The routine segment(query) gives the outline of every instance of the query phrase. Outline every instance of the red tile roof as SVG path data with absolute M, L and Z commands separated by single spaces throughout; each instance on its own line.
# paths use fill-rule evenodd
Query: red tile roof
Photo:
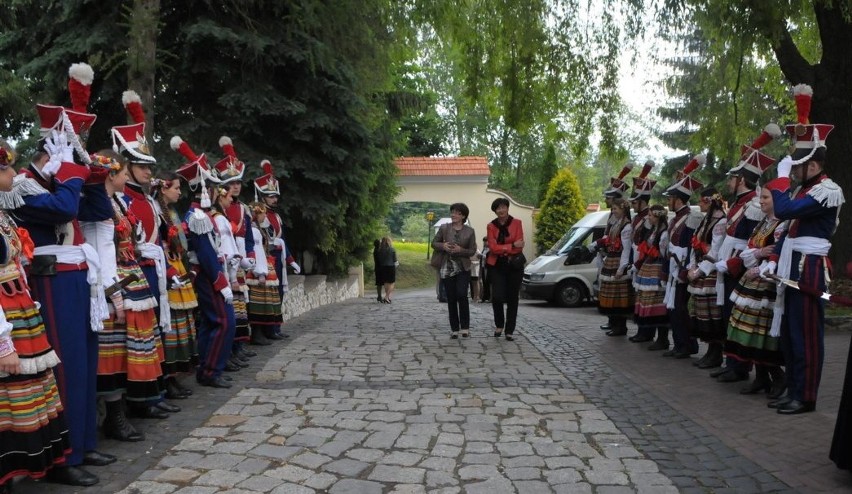
M 402 157 L 396 159 L 395 162 L 399 169 L 399 176 L 487 176 L 491 174 L 486 157 Z

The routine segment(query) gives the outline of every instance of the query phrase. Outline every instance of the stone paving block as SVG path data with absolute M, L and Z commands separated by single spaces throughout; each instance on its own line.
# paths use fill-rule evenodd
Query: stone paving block
M 290 459 L 289 463 L 315 470 L 322 465 L 332 460 L 332 458 L 324 455 L 317 454 L 310 452 L 304 452 Z
M 380 465 L 374 467 L 372 471 L 368 476 L 368 480 L 383 482 L 401 483 L 408 484 L 421 484 L 424 482 L 426 470 L 422 468 L 401 467 L 388 465 Z
M 216 453 L 204 456 L 191 465 L 192 467 L 207 470 L 212 470 L 217 469 L 228 470 L 232 468 L 243 460 L 244 456 L 222 453 Z
M 315 494 L 316 492 L 314 489 L 296 484 L 289 483 L 285 483 L 278 486 L 271 491 L 271 494 Z
M 303 485 L 316 489 L 323 491 L 327 489 L 336 482 L 339 478 L 334 475 L 324 472 L 322 473 L 314 474 L 303 482 Z
M 576 483 L 572 484 L 561 484 L 552 486 L 555 494 L 592 494 L 593 490 L 591 485 L 587 483 Z
M 217 487 L 197 486 L 187 486 L 175 491 L 175 494 L 211 494 L 215 493 L 219 490 Z M 140 494 L 143 492 L 147 494 L 148 491 L 141 491 Z
M 520 456 L 507 458 L 503 458 L 501 462 L 506 468 L 533 467 L 546 467 L 545 461 L 542 457 L 530 455 L 531 456 Z
M 369 468 L 371 464 L 364 462 L 350 459 L 346 459 L 336 460 L 323 466 L 322 470 L 337 474 L 342 476 L 351 478 L 358 477 L 360 473 Z
M 278 468 L 264 472 L 265 475 L 275 478 L 290 482 L 301 482 L 313 475 L 313 471 L 294 465 L 287 464 Z
M 488 479 L 497 477 L 504 478 L 502 474 L 495 465 L 471 465 L 460 468 L 458 471 L 459 478 L 463 480 L 480 479 Z
M 406 452 L 392 451 L 385 456 L 378 462 L 381 464 L 406 466 L 412 466 L 423 460 L 423 455 Z
M 465 494 L 514 494 L 516 490 L 510 481 L 502 477 L 497 478 L 491 478 L 483 482 L 467 484 L 464 487 Z
M 533 449 L 530 444 L 523 442 L 499 442 L 496 446 L 502 457 L 507 457 L 529 455 L 533 454 Z
M 184 468 L 170 468 L 165 471 L 159 472 L 153 480 L 164 482 L 172 482 L 180 484 L 189 483 L 200 475 L 200 472 Z
M 462 458 L 462 464 L 477 464 L 498 465 L 501 459 L 498 454 L 465 454 Z
M 200 485 L 206 485 L 229 488 L 233 487 L 237 484 L 248 478 L 248 474 L 222 470 L 210 470 L 196 479 L 194 483 Z
M 286 460 L 294 456 L 303 450 L 303 448 L 295 446 L 279 446 L 268 444 L 262 444 L 249 451 L 249 454 L 259 456 L 280 460 Z
M 514 468 L 506 468 L 503 473 L 512 481 L 523 480 L 533 480 L 540 479 L 542 475 L 540 469 L 532 467 L 518 467 Z
M 513 482 L 516 488 L 518 493 L 529 494 L 551 494 L 554 492 L 546 482 L 526 480 L 528 481 L 517 481 Z
M 375 482 L 352 479 L 343 479 L 334 484 L 329 490 L 329 494 L 383 494 L 383 484 Z
M 623 485 L 625 486 L 629 484 L 629 480 L 626 474 L 622 472 L 609 470 L 600 470 L 592 469 L 584 472 L 583 474 L 588 482 L 596 486 L 611 485 Z
M 268 492 L 284 483 L 284 481 L 264 475 L 253 475 L 237 484 L 237 487 L 257 492 Z
M 169 494 L 177 490 L 178 486 L 166 483 L 147 481 L 136 481 L 127 486 L 126 488 L 119 492 L 119 494 Z

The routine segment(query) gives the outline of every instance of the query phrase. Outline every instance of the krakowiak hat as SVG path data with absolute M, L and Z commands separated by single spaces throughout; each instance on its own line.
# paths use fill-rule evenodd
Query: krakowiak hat
M 134 122 L 133 124 L 111 127 L 111 134 L 113 142 L 112 149 L 129 159 L 130 163 L 151 165 L 156 163 L 156 159 L 152 155 L 145 134 L 145 116 L 139 95 L 134 90 L 126 90 L 122 96 L 122 104 Z
M 632 169 L 634 165 L 633 163 L 627 163 L 622 169 L 617 177 L 612 177 L 610 180 L 610 187 L 603 192 L 604 195 L 608 197 L 614 197 L 621 198 L 628 187 L 628 186 L 624 179 L 626 176 Z
M 231 138 L 227 136 L 222 136 L 219 140 L 219 145 L 225 154 L 225 157 L 214 165 L 217 175 L 223 185 L 241 180 L 243 176 L 245 168 L 245 164 L 239 160 L 236 154 Z
M 185 179 L 189 185 L 191 190 L 195 190 L 196 186 L 201 185 L 201 199 L 200 203 L 202 208 L 209 208 L 211 205 L 209 194 L 207 191 L 206 181 L 217 184 L 221 182 L 215 174 L 215 170 L 211 170 L 207 162 L 205 154 L 197 155 L 185 141 L 178 136 L 173 136 L 170 141 L 170 147 L 185 157 L 189 161 L 180 167 L 176 172 L 177 174 Z
M 813 90 L 809 85 L 799 84 L 792 89 L 797 109 L 797 124 L 786 125 L 786 130 L 794 140 L 794 151 L 791 155 L 794 166 L 805 163 L 810 160 L 819 149 L 826 149 L 825 140 L 835 126 L 828 124 L 811 124 L 809 120 Z
M 743 145 L 741 148 L 741 157 L 739 163 L 726 174 L 729 176 L 741 176 L 747 179 L 753 183 L 757 183 L 762 175 L 775 161 L 775 159 L 759 151 L 763 147 L 774 139 L 783 135 L 780 129 L 775 123 L 770 123 L 764 129 L 760 136 L 750 145 Z
M 629 201 L 644 200 L 650 199 L 651 192 L 657 182 L 649 179 L 647 177 L 655 165 L 653 161 L 649 160 L 644 164 L 639 176 L 633 177 L 633 194 L 629 197 Z
M 68 85 L 71 103 L 71 108 L 52 105 L 37 104 L 36 107 L 40 122 L 40 135 L 42 140 L 48 137 L 53 130 L 73 131 L 78 141 L 75 145 L 79 157 L 88 164 L 90 160 L 84 148 L 91 128 L 98 116 L 87 112 L 91 93 L 91 87 L 94 77 L 94 71 L 90 65 L 83 63 L 75 63 L 70 66 Z
M 704 184 L 689 175 L 706 162 L 706 156 L 703 154 L 697 154 L 686 165 L 683 170 L 679 170 L 676 175 L 676 180 L 675 184 L 667 188 L 663 195 L 666 196 L 676 196 L 681 197 L 686 202 L 695 191 L 704 188 Z
M 261 165 L 264 175 L 261 176 L 254 180 L 255 194 L 255 201 L 258 201 L 258 193 L 265 196 L 280 195 L 279 181 L 274 176 L 271 162 L 268 160 L 262 160 Z

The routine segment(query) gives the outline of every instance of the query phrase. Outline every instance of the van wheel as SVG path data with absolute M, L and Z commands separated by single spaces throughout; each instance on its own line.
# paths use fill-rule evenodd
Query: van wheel
M 558 285 L 554 293 L 554 302 L 558 305 L 564 307 L 577 307 L 587 298 L 586 289 L 581 282 L 574 280 L 565 280 Z

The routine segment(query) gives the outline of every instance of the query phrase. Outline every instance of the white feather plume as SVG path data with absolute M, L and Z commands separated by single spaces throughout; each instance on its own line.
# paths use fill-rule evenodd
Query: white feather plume
M 75 63 L 70 66 L 69 71 L 69 76 L 84 85 L 91 85 L 94 78 L 94 73 L 93 69 L 89 64 L 83 63 Z

